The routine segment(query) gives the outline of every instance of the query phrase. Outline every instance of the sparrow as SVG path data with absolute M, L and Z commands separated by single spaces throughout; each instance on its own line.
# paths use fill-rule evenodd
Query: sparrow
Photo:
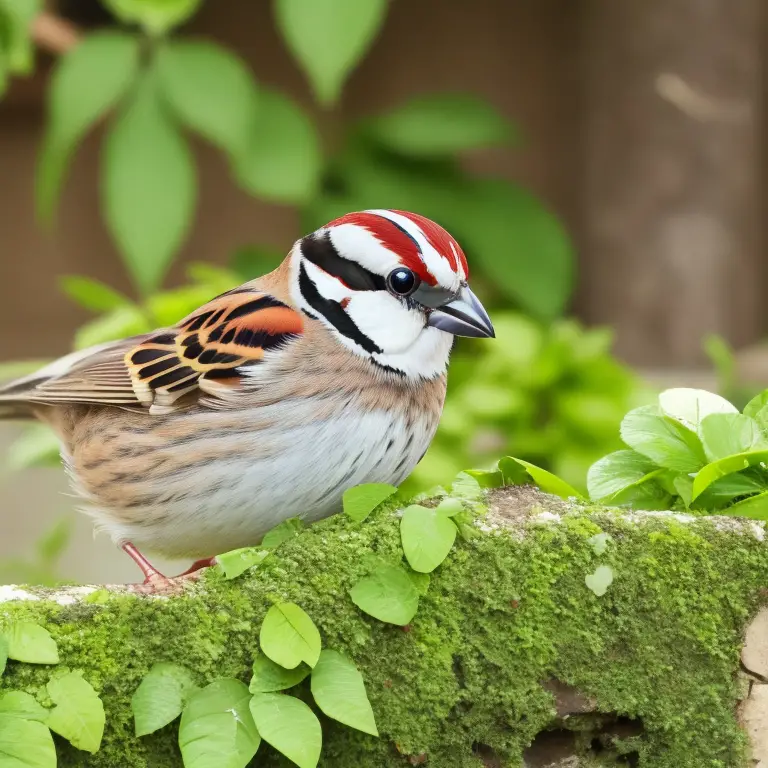
M 266 532 L 290 516 L 312 522 L 339 511 L 344 490 L 363 483 L 401 484 L 424 455 L 437 429 L 446 391 L 446 367 L 455 336 L 494 337 L 494 330 L 486 311 L 468 286 L 468 264 L 459 243 L 440 225 L 416 213 L 384 209 L 349 213 L 297 241 L 278 269 L 215 297 L 172 327 L 80 350 L 0 389 L 0 418 L 35 418 L 53 427 L 60 441 L 62 459 L 83 509 L 139 565 L 149 589 L 171 582 L 144 557 L 144 550 L 171 558 L 199 558 L 183 577 L 213 562 L 212 555 L 259 543 Z

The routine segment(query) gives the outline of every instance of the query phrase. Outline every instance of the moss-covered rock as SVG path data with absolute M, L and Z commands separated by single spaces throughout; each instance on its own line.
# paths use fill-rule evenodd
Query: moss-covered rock
M 627 513 L 571 505 L 524 487 L 490 491 L 487 516 L 477 521 L 478 535 L 457 545 L 433 576 L 412 625 L 400 629 L 365 616 L 351 601 L 347 591 L 371 566 L 372 554 L 398 563 L 402 558 L 396 509 L 385 507 L 359 525 L 339 516 L 320 523 L 288 542 L 253 572 L 229 583 L 213 571 L 181 596 L 165 598 L 80 588 L 61 591 L 0 588 L 0 624 L 26 618 L 45 624 L 58 642 L 62 665 L 81 671 L 102 696 L 108 719 L 102 749 L 93 756 L 57 742 L 60 765 L 123 768 L 180 766 L 176 723 L 141 740 L 134 737 L 130 700 L 141 679 L 155 661 L 177 661 L 191 668 L 201 684 L 225 675 L 248 681 L 263 616 L 273 600 L 291 600 L 302 606 L 319 625 L 325 645 L 348 653 L 362 670 L 382 738 L 376 739 L 324 719 L 323 765 L 338 768 L 419 764 L 447 768 L 524 765 L 524 753 L 534 766 L 546 741 L 564 744 L 562 755 L 582 754 L 565 765 L 633 765 L 669 768 L 739 767 L 748 765 L 746 740 L 734 714 L 740 697 L 739 654 L 746 626 L 764 598 L 768 572 L 768 551 L 762 524 L 725 518 L 693 518 L 663 513 Z M 0 689 L 25 689 L 44 702 L 51 668 L 10 662 Z M 615 578 L 601 598 L 586 586 L 585 577 L 601 565 L 609 565 Z M 281 758 L 264 743 L 253 765 L 282 765 Z M 608 546 L 598 555 L 593 535 L 609 533 Z

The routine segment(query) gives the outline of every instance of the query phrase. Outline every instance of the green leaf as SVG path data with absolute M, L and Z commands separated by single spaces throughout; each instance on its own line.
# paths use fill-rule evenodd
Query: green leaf
M 20 691 L 10 691 L 0 696 L 0 716 L 11 716 L 41 722 L 45 722 L 48 717 L 48 710 L 41 706 L 33 696 L 28 693 Z
M 659 395 L 659 404 L 663 413 L 675 419 L 694 432 L 698 430 L 702 420 L 708 415 L 718 413 L 730 413 L 735 414 L 739 411 L 729 402 L 720 396 L 704 390 L 689 388 L 675 388 L 666 390 Z
M 673 480 L 673 486 L 675 491 L 681 499 L 688 510 L 692 502 L 693 492 L 693 478 L 687 475 L 676 475 Z
M 449 155 L 471 149 L 504 143 L 512 138 L 515 129 L 486 101 L 468 94 L 441 94 L 437 93 L 418 97 L 384 115 L 367 122 L 364 128 L 366 135 L 388 149 L 408 156 L 425 157 Z
M 343 495 L 343 510 L 348 517 L 356 522 L 362 522 L 382 503 L 397 491 L 396 487 L 388 484 L 378 483 L 370 483 L 347 489 Z
M 262 547 L 268 550 L 274 550 L 286 541 L 297 536 L 304 529 L 304 524 L 302 520 L 297 517 L 287 519 L 269 531 L 264 537 L 261 544 Z
M 603 596 L 613 581 L 614 577 L 613 571 L 611 567 L 606 565 L 601 565 L 592 574 L 588 574 L 585 578 L 586 586 L 598 597 Z
M 702 446 L 696 434 L 671 417 L 661 414 L 656 406 L 649 405 L 634 409 L 625 416 L 621 423 L 620 432 L 622 440 L 633 449 L 654 461 L 659 466 L 682 472 L 694 472 L 703 466 L 706 461 Z
M 4 635 L 0 634 L 0 677 L 2 676 L 5 670 L 8 658 L 9 644 L 7 639 Z
M 137 23 L 150 33 L 157 34 L 163 33 L 189 19 L 197 10 L 203 0 L 103 0 L 104 3 L 115 16 L 125 23 L 130 24 Z
M 765 389 L 750 400 L 743 408 L 743 414 L 751 418 L 756 419 L 758 415 L 768 404 L 768 389 Z
M 147 314 L 138 306 L 132 304 L 120 307 L 96 318 L 85 324 L 76 331 L 74 345 L 76 349 L 83 349 L 106 342 L 144 333 L 151 330 Z
M 321 648 L 321 638 L 316 626 L 306 612 L 294 603 L 279 603 L 272 606 L 267 612 L 260 631 L 260 644 L 263 651 L 273 661 L 287 669 L 293 669 L 303 661 L 313 668 L 317 662 Z
M 67 740 L 78 749 L 95 754 L 100 748 L 105 722 L 105 715 L 102 702 L 95 690 L 79 673 L 70 672 L 47 682 L 47 690 L 56 707 L 50 711 L 47 721 L 49 728 Z
M 722 513 L 731 516 L 737 516 L 757 520 L 768 520 L 768 491 L 767 491 L 738 502 L 722 511 Z
M 8 658 L 18 661 L 36 664 L 59 664 L 59 657 L 56 643 L 46 628 L 34 623 L 22 621 L 10 625 L 4 633 L 8 643 Z
M 57 760 L 54 743 L 49 729 L 44 723 L 1 713 L 0 718 L 0 764 L 4 768 L 56 768 Z
M 173 663 L 155 663 L 150 671 L 142 680 L 131 700 L 135 726 L 135 735 L 139 737 L 152 733 L 173 721 L 181 714 L 185 701 L 197 687 L 188 670 L 183 666 Z
M 631 450 L 621 450 L 609 454 L 600 459 L 591 466 L 587 475 L 587 486 L 590 498 L 595 501 L 609 498 L 641 480 L 656 469 L 656 465 L 644 455 Z
M 363 2 L 351 2 L 347 0 L 276 0 L 275 7 L 277 25 L 289 49 L 309 79 L 318 102 L 327 107 L 338 101 L 343 85 L 357 64 L 363 57 L 375 38 L 385 18 L 388 6 L 387 0 L 367 0 Z
M 484 499 L 485 495 L 483 489 L 477 479 L 466 472 L 460 472 L 453 481 L 451 488 L 451 493 L 460 499 L 465 499 L 469 501 L 480 501 Z
M 447 517 L 454 517 L 461 514 L 465 511 L 465 507 L 459 499 L 453 498 L 445 498 L 440 502 L 435 511 L 440 515 Z
M 421 573 L 430 573 L 436 569 L 448 555 L 454 543 L 457 533 L 457 527 L 450 518 L 441 514 L 435 509 L 412 505 L 404 510 L 400 524 L 401 541 L 406 558 L 412 569 Z
M 71 275 L 60 277 L 59 282 L 64 293 L 77 304 L 86 309 L 96 312 L 107 312 L 132 303 L 127 297 L 104 283 L 88 277 Z
M 41 423 L 37 424 L 33 423 L 25 427 L 24 431 L 10 446 L 6 460 L 6 467 L 14 472 L 34 466 L 47 465 L 60 465 L 60 444 L 56 435 L 48 425 Z
M 269 550 L 256 547 L 248 547 L 235 550 L 216 556 L 216 562 L 222 569 L 227 580 L 234 579 L 252 567 L 260 565 L 270 553 Z
M 42 151 L 37 168 L 36 195 L 38 214 L 44 221 L 51 218 L 67 168 L 77 144 L 90 128 L 121 99 L 138 72 L 139 58 L 139 39 L 124 34 L 113 32 L 98 32 L 87 36 L 74 49 L 58 60 L 50 80 L 48 95 L 48 117 Z
M 106 140 L 103 168 L 103 203 L 108 226 L 120 249 L 128 269 L 140 290 L 146 294 L 157 289 L 178 249 L 187 235 L 195 208 L 196 182 L 193 160 L 185 141 L 162 109 L 154 76 L 146 75 L 131 99 L 119 115 Z
M 351 599 L 361 610 L 379 620 L 401 626 L 409 624 L 418 610 L 419 594 L 405 571 L 400 567 L 387 564 L 379 566 L 373 572 L 356 583 L 350 591 Z
M 311 690 L 316 703 L 325 715 L 351 727 L 374 736 L 379 736 L 373 712 L 367 696 L 362 676 L 354 664 L 349 658 L 334 650 L 323 650 L 317 665 L 312 672 Z
M 430 574 L 426 573 L 420 573 L 412 570 L 408 570 L 407 574 L 419 595 L 423 595 L 427 594 L 431 581 Z
M 8 69 L 12 72 L 26 75 L 31 73 L 34 60 L 34 51 L 30 33 L 31 24 L 35 17 L 42 9 L 43 5 L 42 0 L 1 0 L 0 5 L 0 16 L 7 22 L 5 40 L 1 41 L 6 49 Z
M 601 532 L 590 537 L 587 541 L 597 556 L 601 555 L 606 551 L 608 543 L 612 536 L 604 532 Z
M 227 49 L 211 42 L 172 40 L 159 51 L 158 69 L 163 92 L 178 118 L 186 125 L 234 158 L 240 156 L 246 149 L 255 121 L 258 102 L 257 88 L 248 68 L 239 57 Z
M 565 499 L 573 498 L 582 499 L 583 497 L 577 490 L 564 481 L 548 471 L 526 461 L 513 457 L 506 457 L 499 462 L 500 467 L 506 478 L 507 473 L 504 468 L 507 462 L 515 462 L 524 468 L 525 470 L 539 488 L 547 493 L 553 494 Z
M 250 693 L 269 693 L 283 690 L 293 687 L 305 679 L 311 673 L 311 668 L 303 663 L 293 669 L 286 669 L 277 664 L 263 654 L 259 654 L 253 664 L 253 674 L 249 688 Z
M 179 744 L 185 768 L 245 768 L 257 751 L 261 738 L 250 712 L 249 705 L 250 693 L 243 683 L 235 679 L 223 678 L 215 681 L 192 695 L 184 708 L 179 729 Z
M 699 428 L 699 432 L 706 455 L 710 462 L 732 455 L 762 448 L 768 448 L 768 444 L 761 431 L 757 422 L 748 416 L 737 413 L 714 413 L 702 418 Z
M 278 202 L 296 204 L 304 203 L 312 199 L 317 190 L 322 169 L 322 158 L 319 139 L 314 125 L 298 106 L 281 93 L 261 90 L 258 112 L 248 145 L 235 164 L 235 172 L 239 182 L 245 190 L 254 195 Z
M 481 488 L 491 489 L 501 487 L 505 484 L 502 472 L 498 469 L 494 470 L 473 470 L 464 470 L 467 474 L 477 481 Z
M 276 693 L 256 693 L 250 701 L 250 711 L 263 739 L 301 768 L 315 768 L 319 760 L 322 744 L 322 732 L 320 723 L 310 708 L 301 700 L 284 694 Z
M 729 456 L 706 465 L 695 475 L 693 486 L 693 501 L 721 477 L 738 472 L 751 466 L 760 465 L 768 462 L 768 450 L 758 450 Z

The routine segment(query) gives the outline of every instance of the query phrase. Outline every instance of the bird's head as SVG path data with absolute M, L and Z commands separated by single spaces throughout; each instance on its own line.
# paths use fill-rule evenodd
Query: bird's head
M 350 213 L 329 223 L 297 242 L 291 257 L 294 300 L 306 314 L 325 323 L 350 350 L 371 359 L 375 364 L 410 378 L 431 378 L 444 373 L 454 336 L 493 337 L 494 331 L 488 315 L 468 286 L 468 267 L 463 251 L 454 238 L 438 224 L 420 215 L 403 211 L 381 209 Z

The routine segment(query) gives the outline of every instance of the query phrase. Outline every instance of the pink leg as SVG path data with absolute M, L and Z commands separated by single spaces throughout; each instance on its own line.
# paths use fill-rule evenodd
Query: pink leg
M 214 557 L 196 560 L 188 569 L 179 575 L 180 577 L 189 575 L 195 573 L 204 568 L 215 566 L 216 558 Z
M 140 569 L 145 578 L 144 584 L 156 583 L 155 582 L 168 579 L 154 567 L 139 551 L 133 544 L 127 542 L 122 545 L 123 551 L 130 556 Z
M 199 576 L 198 571 L 203 568 L 213 564 L 214 558 L 196 561 L 188 570 L 176 577 L 172 578 L 167 577 L 156 569 L 139 551 L 132 543 L 127 542 L 122 545 L 122 549 L 131 557 L 141 570 L 145 578 L 143 584 L 132 586 L 133 592 L 171 594 L 183 591 L 184 585 Z

